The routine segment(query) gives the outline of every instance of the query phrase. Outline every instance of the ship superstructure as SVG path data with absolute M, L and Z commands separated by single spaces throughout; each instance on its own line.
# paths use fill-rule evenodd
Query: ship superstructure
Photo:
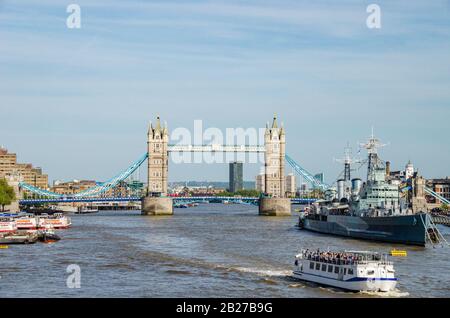
M 299 226 L 305 229 L 323 233 L 372 240 L 418 245 L 425 245 L 430 238 L 439 236 L 426 210 L 413 209 L 411 203 L 401 196 L 398 183 L 394 183 L 387 177 L 385 163 L 378 157 L 378 148 L 386 145 L 372 134 L 367 143 L 360 145 L 368 151 L 367 168 L 367 179 L 365 183 L 359 178 L 350 179 L 350 156 L 346 156 L 343 161 L 345 165 L 344 178 L 337 181 L 337 190 L 333 198 L 329 197 L 325 200 L 320 200 L 314 203 L 309 213 L 300 218 Z

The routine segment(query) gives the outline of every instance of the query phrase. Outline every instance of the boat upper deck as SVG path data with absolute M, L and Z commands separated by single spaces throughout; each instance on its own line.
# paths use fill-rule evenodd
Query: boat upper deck
M 317 262 L 340 265 L 352 265 L 374 263 L 389 265 L 393 263 L 387 260 L 388 255 L 384 254 L 382 255 L 378 253 L 374 252 L 360 251 L 346 251 L 342 252 L 322 251 L 319 250 L 315 251 L 311 251 L 307 249 L 300 251 L 302 252 L 296 256 L 300 259 L 305 259 Z

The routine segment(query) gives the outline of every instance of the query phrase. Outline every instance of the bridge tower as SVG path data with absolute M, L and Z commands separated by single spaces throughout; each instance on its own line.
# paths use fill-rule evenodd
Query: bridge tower
M 265 193 L 272 197 L 276 197 L 281 198 L 285 197 L 285 147 L 286 143 L 285 136 L 285 132 L 282 125 L 279 129 L 276 116 L 274 116 L 272 125 L 269 129 L 269 124 L 266 125 L 265 138 L 265 189 Z
M 286 140 L 285 131 L 283 125 L 279 128 L 277 121 L 277 117 L 274 116 L 271 128 L 268 123 L 266 126 L 264 141 L 265 139 L 265 172 L 264 176 L 265 180 L 265 189 L 264 191 L 267 197 L 261 198 L 259 204 L 259 214 L 267 216 L 280 216 L 291 215 L 291 202 L 289 198 L 286 198 L 285 179 L 285 155 Z
M 159 115 L 157 118 L 155 127 L 150 123 L 148 131 L 148 187 L 147 185 L 148 192 L 147 196 L 142 199 L 142 206 L 141 213 L 144 215 L 173 215 L 173 199 L 166 197 L 168 190 L 168 141 L 169 141 L 167 124 L 162 127 Z
M 168 185 L 168 141 L 169 141 L 167 125 L 163 127 L 161 125 L 160 118 L 158 115 L 155 128 L 150 122 L 148 133 L 148 153 L 149 157 L 148 162 L 148 193 L 159 193 L 163 196 L 167 195 Z

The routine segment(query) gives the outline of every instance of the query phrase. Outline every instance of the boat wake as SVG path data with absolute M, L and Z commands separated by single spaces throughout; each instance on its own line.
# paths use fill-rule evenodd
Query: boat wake
M 408 297 L 410 294 L 407 292 L 401 292 L 400 290 L 396 289 L 395 290 L 386 292 L 378 292 L 364 291 L 358 292 L 362 295 L 374 296 L 378 297 L 397 298 L 404 297 Z
M 261 276 L 278 277 L 285 277 L 291 275 L 292 271 L 287 270 L 283 270 L 263 269 L 254 268 L 240 267 L 233 267 L 229 270 L 234 271 L 246 273 L 251 273 L 256 274 Z
M 305 288 L 306 286 L 306 285 L 299 283 L 296 283 L 288 285 L 288 287 L 293 288 Z

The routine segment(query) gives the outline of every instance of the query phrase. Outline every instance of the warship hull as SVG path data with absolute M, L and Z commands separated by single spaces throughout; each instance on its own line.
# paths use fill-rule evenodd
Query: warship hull
M 324 216 L 322 215 L 310 215 L 299 220 L 299 227 L 303 229 L 321 233 L 354 238 L 367 240 L 396 243 L 412 245 L 425 246 L 427 239 L 427 233 L 430 223 L 428 214 L 423 213 L 411 215 L 394 216 L 382 217 L 361 217 L 355 216 L 333 215 Z

